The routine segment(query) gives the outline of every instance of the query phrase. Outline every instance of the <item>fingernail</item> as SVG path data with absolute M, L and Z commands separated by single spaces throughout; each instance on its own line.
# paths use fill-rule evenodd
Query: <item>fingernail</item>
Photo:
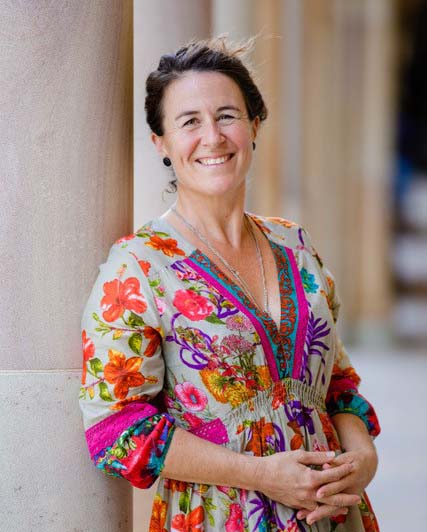
M 335 453 L 334 451 L 331 451 L 327 452 L 327 457 L 335 457 Z

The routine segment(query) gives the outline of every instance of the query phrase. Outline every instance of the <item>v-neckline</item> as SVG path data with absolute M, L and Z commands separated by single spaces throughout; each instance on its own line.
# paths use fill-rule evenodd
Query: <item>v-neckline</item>
M 258 305 L 253 303 L 240 286 L 231 278 L 229 274 L 208 256 L 195 245 L 191 243 L 188 239 L 165 218 L 158 217 L 151 222 L 159 222 L 168 228 L 169 232 L 178 242 L 182 241 L 185 245 L 186 257 L 191 259 L 194 255 L 202 256 L 215 270 L 220 272 L 227 283 L 231 286 L 237 286 L 245 298 L 244 304 L 248 304 L 259 314 L 262 319 L 267 320 L 272 324 L 276 333 L 280 335 L 284 318 L 284 307 L 282 299 L 282 293 L 280 289 L 280 265 L 276 250 L 267 234 L 252 213 L 245 211 L 250 218 L 257 226 L 263 235 L 267 240 L 274 257 L 276 272 L 276 278 L 277 282 L 276 286 L 279 291 L 280 317 L 279 323 L 276 322 L 272 315 Z M 238 297 L 242 300 L 241 296 Z

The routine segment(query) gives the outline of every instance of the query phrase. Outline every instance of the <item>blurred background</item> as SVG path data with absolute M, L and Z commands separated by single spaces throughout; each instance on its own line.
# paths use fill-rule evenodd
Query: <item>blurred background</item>
M 165 210 L 174 199 L 174 195 L 162 194 L 170 177 L 150 142 L 143 107 L 146 76 L 156 68 L 161 54 L 172 52 L 193 37 L 201 38 L 226 33 L 233 41 L 259 35 L 250 61 L 270 112 L 258 138 L 256 152 L 249 180 L 248 209 L 256 213 L 280 216 L 299 222 L 308 229 L 320 255 L 335 275 L 342 300 L 339 328 L 354 364 L 362 379 L 361 391 L 375 404 L 383 430 L 376 442 L 381 461 L 378 472 L 368 491 L 383 531 L 422 530 L 427 519 L 427 475 L 423 445 L 426 438 L 424 380 L 427 376 L 427 6 L 426 0 L 192 0 L 134 2 L 134 94 L 135 161 L 134 227 Z M 150 496 L 137 489 L 134 494 L 134 532 L 145 532 Z M 150 204 L 140 199 L 149 194 Z
M 3 477 L 0 486 L 0 529 L 11 532 L 146 532 L 153 491 L 133 490 L 128 482 L 103 476 L 90 461 L 78 403 L 81 374 L 80 320 L 85 302 L 112 243 L 168 208 L 175 196 L 164 193 L 170 175 L 151 144 L 144 114 L 145 80 L 164 53 L 171 53 L 190 39 L 226 33 L 236 41 L 258 34 L 251 61 L 270 113 L 258 136 L 254 162 L 249 176 L 248 209 L 258 214 L 282 216 L 302 224 L 310 233 L 317 250 L 335 276 L 342 301 L 338 329 L 362 381 L 361 392 L 375 405 L 383 430 L 376 440 L 380 461 L 377 475 L 367 490 L 384 532 L 423 531 L 427 522 L 427 470 L 424 447 L 426 439 L 427 314 L 427 0 L 93 0 L 12 2 L 0 0 L 0 151 L 1 176 L 0 243 L 2 294 L 0 301 L 0 464 Z

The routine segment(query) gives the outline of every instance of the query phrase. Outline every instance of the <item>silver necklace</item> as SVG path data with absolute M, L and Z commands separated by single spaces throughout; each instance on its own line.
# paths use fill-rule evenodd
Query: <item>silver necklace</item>
M 176 206 L 172 205 L 171 210 L 186 226 L 190 231 L 196 235 L 225 266 L 239 282 L 242 289 L 250 300 L 258 307 L 258 304 L 245 280 L 241 277 L 238 271 L 232 266 L 228 262 L 215 248 L 200 231 L 189 222 L 176 210 Z M 265 311 L 269 314 L 269 308 L 268 295 L 264 265 L 262 256 L 257 239 L 254 233 L 250 222 L 246 213 L 244 213 L 244 218 L 249 227 L 249 231 L 253 240 L 254 240 L 257 252 L 257 256 L 262 276 L 264 296 L 264 303 Z

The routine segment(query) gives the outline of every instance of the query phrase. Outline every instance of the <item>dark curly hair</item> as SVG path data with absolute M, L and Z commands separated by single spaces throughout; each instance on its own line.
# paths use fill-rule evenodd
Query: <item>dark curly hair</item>
M 146 81 L 146 88 L 145 109 L 147 122 L 152 132 L 159 136 L 163 136 L 163 113 L 162 104 L 165 91 L 169 84 L 189 71 L 204 72 L 217 72 L 227 75 L 238 85 L 243 95 L 249 119 L 253 120 L 258 116 L 262 122 L 267 118 L 268 112 L 262 96 L 253 79 L 248 62 L 244 58 L 253 47 L 255 36 L 242 43 L 232 43 L 226 36 L 222 35 L 211 39 L 199 40 L 192 40 L 173 54 L 163 55 L 156 70 L 150 73 Z M 169 192 L 176 192 L 176 177 L 169 182 Z

